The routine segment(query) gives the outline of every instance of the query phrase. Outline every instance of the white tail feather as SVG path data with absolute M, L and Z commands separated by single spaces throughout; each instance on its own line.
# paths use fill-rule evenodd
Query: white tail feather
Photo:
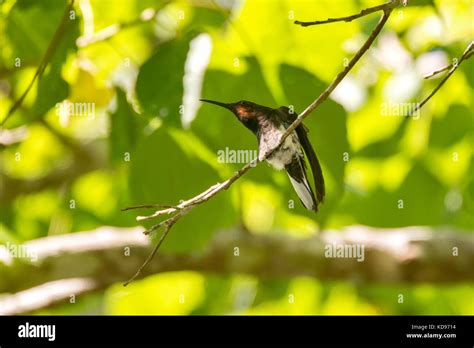
M 306 178 L 303 178 L 303 182 L 298 182 L 289 175 L 288 175 L 293 186 L 297 194 L 306 208 L 310 210 L 314 210 L 315 208 L 314 203 L 309 186 L 308 182 L 307 182 Z

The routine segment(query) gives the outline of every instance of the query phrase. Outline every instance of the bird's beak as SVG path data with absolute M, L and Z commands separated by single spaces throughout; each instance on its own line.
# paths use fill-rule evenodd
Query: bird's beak
M 232 111 L 234 111 L 235 107 L 235 103 L 224 103 L 211 100 L 205 99 L 200 99 L 200 101 L 209 103 L 217 105 Z

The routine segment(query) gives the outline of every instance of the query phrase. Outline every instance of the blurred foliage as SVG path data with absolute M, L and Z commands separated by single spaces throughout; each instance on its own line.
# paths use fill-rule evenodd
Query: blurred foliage
M 19 242 L 48 235 L 91 229 L 104 225 L 135 226 L 134 215 L 119 212 L 123 206 L 150 203 L 175 204 L 228 177 L 243 164 L 217 163 L 217 152 L 223 148 L 256 150 L 256 139 L 225 110 L 196 104 L 198 96 L 228 102 L 245 99 L 269 106 L 292 105 L 299 113 L 324 89 L 363 42 L 377 21 L 377 13 L 354 22 L 304 28 L 293 25 L 293 20 L 313 20 L 356 13 L 363 8 L 381 3 L 377 0 L 278 0 L 221 1 L 89 0 L 77 2 L 64 34 L 44 74 L 5 126 L 9 129 L 26 126 L 28 136 L 0 149 L 2 179 L 8 177 L 28 181 L 41 180 L 78 162 L 78 148 L 91 154 L 85 162 L 99 161 L 97 167 L 61 179 L 42 191 L 16 195 L 13 200 L 0 200 L 0 242 Z M 309 236 L 324 228 L 339 228 L 357 223 L 377 227 L 434 226 L 447 225 L 473 232 L 474 226 L 474 138 L 473 115 L 474 59 L 464 62 L 447 83 L 422 110 L 418 119 L 382 116 L 382 108 L 390 103 L 408 103 L 423 99 L 436 85 L 440 78 L 422 80 L 422 75 L 459 57 L 474 34 L 472 13 L 474 6 L 471 0 L 410 1 L 410 6 L 395 10 L 374 47 L 367 53 L 333 95 L 308 118 L 309 137 L 321 161 L 327 184 L 327 200 L 317 216 L 303 209 L 284 174 L 260 164 L 232 186 L 179 221 L 162 247 L 167 251 L 194 251 L 204 247 L 218 230 L 243 223 L 251 233 L 285 232 L 297 236 Z M 216 276 L 190 272 L 178 272 L 152 276 L 125 290 L 117 284 L 100 296 L 91 295 L 78 304 L 43 313 L 181 314 L 474 314 L 472 285 L 435 286 L 429 284 L 413 286 L 323 282 L 307 278 L 263 280 L 241 275 Z M 52 38 L 64 11 L 66 1 L 1 0 L 0 6 L 0 121 L 30 82 Z M 60 111 L 59 104 L 65 101 L 95 108 L 85 116 L 82 110 Z M 403 294 L 406 301 L 398 303 L 398 295 Z

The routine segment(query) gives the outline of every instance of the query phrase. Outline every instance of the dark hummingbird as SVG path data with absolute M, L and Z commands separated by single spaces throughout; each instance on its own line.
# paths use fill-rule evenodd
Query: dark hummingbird
M 278 170 L 285 169 L 295 190 L 303 205 L 309 210 L 317 212 L 319 203 L 323 202 L 325 194 L 325 184 L 320 164 L 307 135 L 308 129 L 301 123 L 285 140 L 282 145 L 269 156 L 266 160 L 272 167 Z M 284 106 L 275 109 L 244 100 L 234 103 L 224 103 L 200 98 L 201 101 L 214 104 L 225 108 L 231 111 L 241 123 L 256 135 L 259 149 L 259 160 L 263 159 L 264 155 L 278 144 L 282 135 L 297 117 L 296 113 Z M 309 182 L 306 171 L 306 163 L 304 158 L 303 149 L 310 164 L 316 189 L 315 194 Z

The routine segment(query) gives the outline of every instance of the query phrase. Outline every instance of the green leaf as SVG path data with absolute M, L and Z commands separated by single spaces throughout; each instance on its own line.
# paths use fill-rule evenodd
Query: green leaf
M 474 128 L 472 111 L 463 105 L 456 104 L 450 106 L 446 114 L 443 118 L 433 118 L 430 131 L 430 146 L 445 148 L 453 145 L 458 142 L 470 131 Z
M 394 133 L 386 138 L 370 143 L 355 153 L 355 157 L 363 157 L 375 159 L 385 159 L 392 156 L 397 154 L 399 151 L 399 142 L 405 133 L 407 127 L 411 119 L 404 119 L 400 124 Z
M 210 29 L 213 27 L 221 27 L 225 22 L 228 16 L 220 9 L 214 9 L 202 7 L 194 7 L 193 9 L 192 20 L 190 21 L 189 28 L 191 30 L 199 30 L 206 31 L 206 29 Z
M 195 153 L 195 149 L 183 146 L 177 139 L 187 136 L 185 132 L 175 129 L 166 129 L 162 127 L 150 136 L 142 140 L 137 146 L 136 152 L 131 161 L 131 171 L 129 183 L 132 197 L 134 204 L 141 204 L 152 203 L 176 205 L 181 200 L 186 200 L 200 193 L 210 186 L 220 181 L 219 175 L 207 164 L 199 159 Z M 176 223 L 163 245 L 163 250 L 186 251 L 202 248 L 219 229 L 235 224 L 235 214 L 229 193 L 225 191 L 203 204 L 198 206 Z
M 252 306 L 256 306 L 267 301 L 276 301 L 286 296 L 289 286 L 289 279 L 275 278 L 277 279 L 266 279 L 259 282 L 258 289 Z
M 111 115 L 111 128 L 109 140 L 110 147 L 110 157 L 112 161 L 123 162 L 125 152 L 132 153 L 139 136 L 140 125 L 141 121 L 138 114 L 136 114 L 132 107 L 128 102 L 125 92 L 118 88 L 116 91 L 117 105 L 116 110 Z
M 474 89 L 474 74 L 472 73 L 474 70 L 474 61 L 473 57 L 472 57 L 468 59 L 464 61 L 463 61 L 459 68 L 463 71 L 467 80 L 469 85 L 470 85 L 471 89 Z
M 232 28 L 226 36 L 219 40 L 225 40 L 225 47 L 234 54 L 238 51 L 238 55 L 249 54 L 255 55 L 265 68 L 270 67 L 275 68 L 281 63 L 285 63 L 300 66 L 316 74 L 321 80 L 331 80 L 340 68 L 343 61 L 347 54 L 341 47 L 343 42 L 359 33 L 359 21 L 355 21 L 327 26 L 318 26 L 306 28 L 294 24 L 294 20 L 308 21 L 343 15 L 360 11 L 360 6 L 354 1 L 344 1 L 342 6 L 334 6 L 334 0 L 303 1 L 279 0 L 281 1 L 245 1 L 239 11 L 239 15 L 232 18 Z
M 376 159 L 379 158 L 383 159 L 395 155 L 399 151 L 399 147 L 398 143 L 399 139 L 397 139 L 390 137 L 390 138 L 377 141 L 369 144 L 357 152 L 356 155 L 358 157 L 363 157 Z
M 137 98 L 146 113 L 152 116 L 158 116 L 166 123 L 176 126 L 181 125 L 180 114 L 180 107 L 182 100 L 184 89 L 183 85 L 184 67 L 192 35 L 190 34 L 183 38 L 169 41 L 159 46 L 157 50 L 141 67 L 138 76 L 136 86 L 136 92 Z
M 350 204 L 341 207 L 342 211 L 352 213 L 357 223 L 379 227 L 398 227 L 414 225 L 437 225 L 446 222 L 444 201 L 446 190 L 438 180 L 427 170 L 420 164 L 415 164 L 400 187 L 394 192 L 389 192 L 379 187 L 369 195 L 364 197 L 356 197 L 351 194 L 348 200 Z
M 206 292 L 205 297 L 198 307 L 194 309 L 191 315 L 217 315 L 231 312 L 234 308 L 234 304 L 231 297 L 233 281 L 231 277 L 218 275 L 209 274 L 206 275 L 204 287 Z
M 6 34 L 9 39 L 13 52 L 13 58 L 20 58 L 22 62 L 39 62 L 46 51 L 50 40 L 53 36 L 60 21 L 66 5 L 66 1 L 43 1 L 21 0 L 16 2 L 6 19 Z

